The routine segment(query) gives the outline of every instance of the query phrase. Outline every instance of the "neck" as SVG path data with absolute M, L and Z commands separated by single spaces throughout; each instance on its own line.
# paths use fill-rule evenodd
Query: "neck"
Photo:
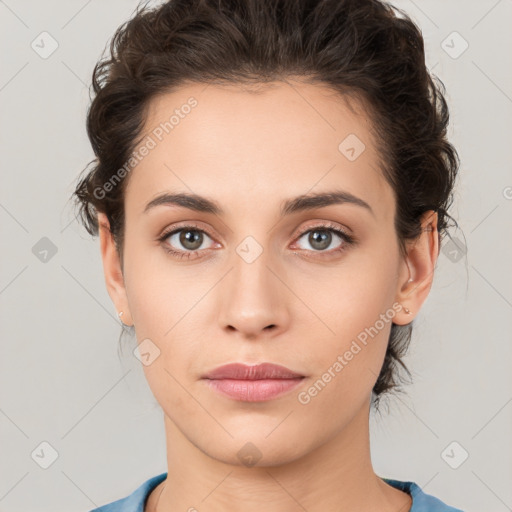
M 295 512 L 298 507 L 308 510 L 340 511 L 344 510 L 408 512 L 410 508 L 411 496 L 384 483 L 373 471 L 370 455 L 369 430 L 369 400 L 346 427 L 318 446 L 287 446 L 280 454 L 274 447 L 273 456 L 263 465 L 264 456 L 254 466 L 248 467 L 241 463 L 238 453 L 242 447 L 257 458 L 256 449 L 246 444 L 248 440 L 239 435 L 232 438 L 226 433 L 226 438 L 230 441 L 217 453 L 206 453 L 186 438 L 169 416 L 165 416 L 168 472 L 167 479 L 154 490 L 146 507 L 146 511 L 171 512 L 178 510 L 207 510 L 211 512 L 258 512 L 263 509 L 269 512 Z M 205 431 L 204 448 L 212 446 Z M 254 445 L 263 447 L 263 441 L 257 441 Z

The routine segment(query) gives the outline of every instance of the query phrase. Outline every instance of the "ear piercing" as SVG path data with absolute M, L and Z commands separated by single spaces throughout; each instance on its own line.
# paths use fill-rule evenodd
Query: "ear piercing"
M 122 319 L 123 311 L 122 311 L 118 313 L 119 319 L 120 317 L 121 323 L 124 325 L 128 325 L 126 324 L 122 321 Z
M 410 310 L 406 307 L 404 307 L 404 312 L 407 314 L 411 314 Z M 413 280 L 414 279 L 410 278 L 409 277 L 408 282 L 413 282 Z

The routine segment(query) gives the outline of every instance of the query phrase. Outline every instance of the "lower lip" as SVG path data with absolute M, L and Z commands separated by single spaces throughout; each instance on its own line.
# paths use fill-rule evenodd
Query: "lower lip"
M 248 402 L 256 402 L 265 401 L 276 398 L 297 387 L 302 382 L 303 377 L 299 378 L 287 379 L 238 380 L 232 379 L 207 379 L 209 386 L 218 392 L 233 399 Z

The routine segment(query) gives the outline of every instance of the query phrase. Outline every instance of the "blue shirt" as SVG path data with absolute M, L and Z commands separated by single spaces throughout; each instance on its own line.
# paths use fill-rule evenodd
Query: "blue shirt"
M 144 505 L 149 495 L 154 488 L 167 477 L 167 471 L 147 480 L 128 496 L 90 511 L 91 512 L 144 512 Z M 409 481 L 400 481 L 391 479 L 383 478 L 384 481 L 390 485 L 411 495 L 412 499 L 412 506 L 409 512 L 463 512 L 462 510 L 449 506 L 434 496 L 424 493 L 416 483 Z

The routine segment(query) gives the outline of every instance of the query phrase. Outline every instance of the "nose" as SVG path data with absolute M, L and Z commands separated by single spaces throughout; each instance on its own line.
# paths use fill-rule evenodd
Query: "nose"
M 283 272 L 275 269 L 264 251 L 256 260 L 249 263 L 237 254 L 233 257 L 231 269 L 219 285 L 219 303 L 218 319 L 220 327 L 224 330 L 238 333 L 242 338 L 253 339 L 264 337 L 273 337 L 288 328 L 289 320 L 288 302 L 290 293 L 283 283 L 284 279 Z

